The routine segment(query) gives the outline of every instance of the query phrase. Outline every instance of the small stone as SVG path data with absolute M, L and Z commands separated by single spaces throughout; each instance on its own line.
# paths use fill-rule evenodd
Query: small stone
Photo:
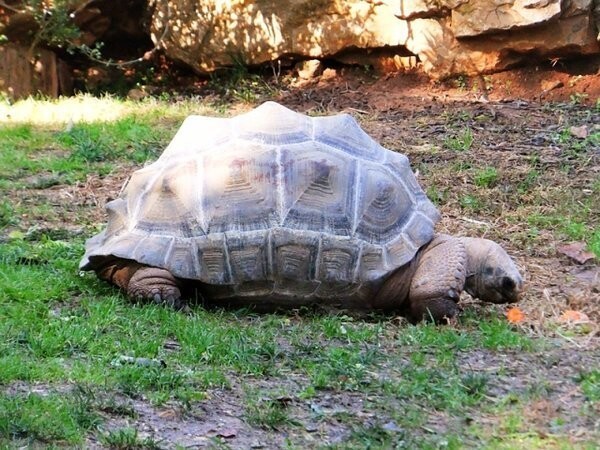
M 305 426 L 305 430 L 310 433 L 314 433 L 314 432 L 318 431 L 318 427 L 314 424 L 308 424 Z
M 571 126 L 569 130 L 571 134 L 575 137 L 580 139 L 584 139 L 588 137 L 589 133 L 589 131 L 587 125 L 583 125 L 581 126 Z
M 301 79 L 308 80 L 312 79 L 322 74 L 324 69 L 321 61 L 317 59 L 312 59 L 314 60 L 310 60 L 299 62 L 296 67 L 298 75 Z
M 237 431 L 231 428 L 227 428 L 218 432 L 216 435 L 223 438 L 228 439 L 236 437 L 237 433 Z
M 543 93 L 549 92 L 553 90 L 561 87 L 564 86 L 563 82 L 559 80 L 543 80 L 541 83 L 541 88 Z
M 385 430 L 389 432 L 398 432 L 403 431 L 401 427 L 399 427 L 397 423 L 393 421 L 391 421 L 386 423 L 381 427 Z
M 333 79 L 337 77 L 337 71 L 334 69 L 328 68 L 324 70 L 321 78 L 325 80 L 329 80 Z
M 158 367 L 165 368 L 166 364 L 163 360 L 153 359 L 138 357 L 133 357 L 122 355 L 113 361 L 112 365 L 115 366 L 129 365 L 129 364 L 138 366 L 143 367 Z

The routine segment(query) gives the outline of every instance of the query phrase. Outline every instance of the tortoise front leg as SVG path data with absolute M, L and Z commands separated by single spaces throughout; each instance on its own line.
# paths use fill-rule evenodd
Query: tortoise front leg
M 444 322 L 458 314 L 460 310 L 457 304 L 466 279 L 467 253 L 464 245 L 460 240 L 450 238 L 428 248 L 424 251 L 410 285 L 409 298 L 411 316 L 416 320 L 431 319 L 437 323 Z
M 160 304 L 164 304 L 178 308 L 183 307 L 180 290 L 176 279 L 168 270 L 160 268 L 143 265 L 133 261 L 123 261 L 110 264 L 97 270 L 98 277 L 116 285 L 125 291 L 129 297 L 142 300 L 148 300 Z

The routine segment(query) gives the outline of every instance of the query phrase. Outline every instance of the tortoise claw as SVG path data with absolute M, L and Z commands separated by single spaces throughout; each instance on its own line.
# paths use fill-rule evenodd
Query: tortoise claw
M 172 274 L 168 270 L 152 267 L 140 267 L 131 278 L 127 287 L 127 293 L 132 297 L 143 301 L 148 300 L 154 303 L 173 307 L 177 309 L 182 308 L 183 304 L 180 291 L 176 281 Z

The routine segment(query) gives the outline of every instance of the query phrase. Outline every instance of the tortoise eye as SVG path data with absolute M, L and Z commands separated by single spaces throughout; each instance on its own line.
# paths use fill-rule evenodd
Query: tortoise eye
M 515 283 L 511 278 L 507 277 L 503 277 L 502 282 L 502 288 L 505 290 L 511 290 L 515 289 Z

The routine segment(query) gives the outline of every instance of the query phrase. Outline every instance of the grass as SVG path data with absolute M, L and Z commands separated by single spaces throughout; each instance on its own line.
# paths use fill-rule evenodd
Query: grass
M 476 186 L 481 187 L 489 188 L 495 185 L 499 178 L 499 174 L 496 168 L 487 166 L 477 171 L 474 178 L 474 182 Z
M 307 315 L 300 321 L 274 315 L 256 315 L 243 311 L 195 311 L 188 315 L 152 305 L 131 306 L 110 288 L 88 276 L 80 277 L 75 267 L 82 249 L 82 242 L 46 241 L 39 242 L 14 241 L 0 245 L 3 258 L 0 264 L 1 303 L 4 319 L 0 325 L 0 332 L 4 337 L 0 350 L 0 385 L 9 386 L 16 382 L 47 383 L 51 386 L 67 385 L 73 381 L 132 398 L 144 397 L 157 406 L 176 401 L 187 409 L 209 397 L 211 389 L 231 389 L 231 380 L 269 377 L 283 381 L 291 372 L 299 379 L 294 391 L 285 393 L 292 398 L 317 399 L 324 393 L 364 392 L 398 401 L 411 401 L 424 407 L 455 412 L 480 404 L 487 389 L 486 378 L 455 366 L 457 353 L 479 348 L 506 349 L 529 351 L 533 348 L 527 337 L 515 332 L 503 321 L 477 322 L 467 318 L 464 330 L 424 325 L 399 328 L 384 317 L 367 322 L 340 315 Z M 87 433 L 99 433 L 73 411 L 72 401 L 53 394 L 45 398 L 27 398 L 7 394 L 4 400 L 9 405 L 34 402 L 67 412 L 52 415 L 52 420 L 20 425 L 19 431 L 1 431 L 6 438 L 25 436 L 34 440 L 59 440 L 80 443 Z M 295 428 L 286 400 L 262 398 L 258 391 L 245 399 L 246 419 L 251 426 L 267 429 Z M 135 438 L 134 431 L 117 430 L 102 434 L 100 440 L 120 448 Z M 164 361 L 164 365 L 151 366 L 120 362 L 122 355 Z M 99 418 L 100 407 L 88 401 L 88 413 Z M 25 421 L 26 412 L 18 421 L 13 410 L 6 420 L 11 423 Z M 167 342 L 178 342 L 177 351 L 166 351 Z M 398 422 L 411 425 L 417 412 Z M 387 374 L 385 379 L 375 375 L 383 369 Z M 390 340 L 390 333 L 398 335 Z
M 186 420 L 175 424 L 212 422 L 216 428 L 229 417 L 239 420 L 224 431 L 240 436 L 250 433 L 280 446 L 305 447 L 322 438 L 325 448 L 495 448 L 522 441 L 538 446 L 546 429 L 538 429 L 521 413 L 528 401 L 556 395 L 557 384 L 570 382 L 584 394 L 589 417 L 598 399 L 598 371 L 583 370 L 563 381 L 550 378 L 543 383 L 527 375 L 532 366 L 539 369 L 555 350 L 549 340 L 504 320 L 502 308 L 469 306 L 456 324 L 444 327 L 428 324 L 410 325 L 388 314 L 363 317 L 309 310 L 278 314 L 256 314 L 252 310 L 198 309 L 185 313 L 153 305 L 131 304 L 115 289 L 77 270 L 85 239 L 99 229 L 91 204 L 64 204 L 42 194 L 77 184 L 98 173 L 107 183 L 121 165 L 141 165 L 157 156 L 175 131 L 174 124 L 191 111 L 222 113 L 222 106 L 196 102 L 170 103 L 149 100 L 139 105 L 113 99 L 85 99 L 50 102 L 25 102 L 14 106 L 12 122 L 0 126 L 0 412 L 0 446 L 85 446 L 90 439 L 112 448 L 160 448 L 161 435 L 144 435 L 137 424 L 174 409 Z M 455 141 L 439 142 L 446 174 L 438 179 L 434 161 L 425 179 L 441 208 L 459 208 L 465 214 L 497 214 L 503 200 L 512 199 L 506 214 L 544 234 L 585 240 L 593 251 L 600 251 L 596 196 L 600 183 L 589 181 L 590 195 L 584 198 L 546 184 L 548 173 L 563 173 L 531 160 L 508 189 L 506 183 L 512 172 L 469 157 L 473 144 L 472 117 L 464 113 L 447 118 L 464 126 Z M 68 104 L 82 107 L 73 111 L 82 117 L 70 124 L 59 111 Z M 479 427 L 465 419 L 485 416 L 494 427 Z M 457 179 L 470 183 L 471 192 L 457 191 L 452 184 Z M 566 430 L 544 442 L 566 443 Z M 227 439 L 211 436 L 214 446 L 227 446 Z M 305 441 L 306 427 L 316 430 L 313 441 Z M 66 224 L 84 228 L 82 233 L 66 232 Z M 330 440 L 330 430 L 338 430 L 339 442 Z M 37 229 L 31 216 L 46 222 Z M 289 441 L 276 441 L 284 433 Z M 528 361 L 522 373 L 520 360 Z
M 258 392 L 251 392 L 246 395 L 245 404 L 245 418 L 251 425 L 265 429 L 278 430 L 292 426 L 300 425 L 289 415 L 288 404 L 291 399 L 283 395 L 273 398 L 261 398 Z
M 579 380 L 581 388 L 583 392 L 587 399 L 591 402 L 596 402 L 600 401 L 600 370 L 596 369 L 591 370 L 591 371 L 580 374 Z
M 451 150 L 458 152 L 465 152 L 469 150 L 472 146 L 474 141 L 474 137 L 471 128 L 467 126 L 461 132 L 449 137 L 444 140 L 445 147 Z
M 106 447 L 117 450 L 122 450 L 145 449 L 145 450 L 158 449 L 162 448 L 161 444 L 150 437 L 141 438 L 137 429 L 129 427 L 124 427 L 101 434 L 100 441 Z
M 65 442 L 71 444 L 81 444 L 86 433 L 100 423 L 100 416 L 91 408 L 87 399 L 71 394 L 66 395 L 55 393 L 50 395 L 24 394 L 0 394 L 0 444 L 22 441 L 27 442 Z
M 22 186 L 24 178 L 42 174 L 50 174 L 56 179 L 56 183 L 72 183 L 83 180 L 88 174 L 98 172 L 108 173 L 112 170 L 110 163 L 118 159 L 141 164 L 158 155 L 172 136 L 173 130 L 169 127 L 153 127 L 136 117 L 127 117 L 113 122 L 81 123 L 73 126 L 69 131 L 33 130 L 32 125 L 19 125 L 7 127 L 0 131 L 0 175 L 4 178 L 13 181 L 16 186 Z

